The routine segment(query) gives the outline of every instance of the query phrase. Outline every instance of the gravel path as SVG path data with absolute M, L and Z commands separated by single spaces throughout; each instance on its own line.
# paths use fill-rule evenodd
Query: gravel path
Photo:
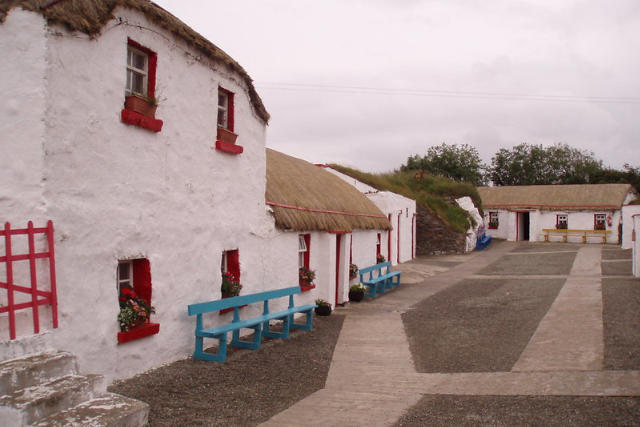
M 639 325 L 640 301 L 640 284 L 638 279 L 625 278 L 602 280 L 603 301 L 604 338 L 605 342 L 604 364 L 606 370 L 640 370 L 640 329 Z
M 314 328 L 310 331 L 293 330 L 290 340 L 264 339 L 260 350 L 230 350 L 227 363 L 197 361 L 191 358 L 179 361 L 109 386 L 109 391 L 142 400 L 151 406 L 149 418 L 150 426 L 248 426 L 257 425 L 316 391 L 324 387 L 335 346 L 345 317 L 334 314 L 328 317 L 314 317 Z
M 430 395 L 424 397 L 410 412 L 405 414 L 395 426 L 560 426 L 631 426 L 640 424 L 640 398 L 619 397 L 529 396 L 470 396 Z
M 425 373 L 482 372 L 510 371 L 533 334 L 564 283 L 563 279 L 541 280 L 510 280 L 466 279 L 428 298 L 403 315 L 403 319 L 417 371 Z

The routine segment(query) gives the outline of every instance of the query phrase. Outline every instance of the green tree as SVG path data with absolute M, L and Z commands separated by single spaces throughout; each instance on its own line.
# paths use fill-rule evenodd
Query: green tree
M 522 143 L 510 149 L 500 149 L 492 159 L 488 174 L 494 185 L 538 185 L 561 184 L 574 184 L 593 183 L 596 177 L 603 169 L 602 162 L 595 159 L 592 152 L 581 150 L 559 143 L 545 148 L 541 145 L 533 145 Z
M 407 171 L 420 170 L 428 172 L 433 175 L 445 177 L 457 181 L 470 183 L 474 185 L 483 185 L 486 181 L 484 172 L 486 167 L 481 160 L 476 148 L 466 144 L 459 145 L 457 144 L 449 145 L 443 142 L 441 145 L 429 147 L 425 156 L 420 158 L 418 155 L 411 156 L 407 159 L 407 163 L 401 167 L 401 171 Z

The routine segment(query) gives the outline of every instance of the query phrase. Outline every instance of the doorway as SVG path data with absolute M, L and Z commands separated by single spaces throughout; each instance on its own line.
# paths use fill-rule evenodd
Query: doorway
M 517 212 L 517 232 L 516 241 L 530 241 L 530 212 Z

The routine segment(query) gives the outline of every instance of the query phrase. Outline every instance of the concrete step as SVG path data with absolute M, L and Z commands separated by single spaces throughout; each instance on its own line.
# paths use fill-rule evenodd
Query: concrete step
M 62 352 L 49 352 L 36 354 L 25 357 L 0 362 L 0 395 L 10 394 L 20 389 L 29 387 L 58 378 L 78 373 L 75 359 L 70 353 Z
M 89 375 L 85 376 L 75 375 L 69 375 L 60 378 L 18 390 L 0 397 L 0 426 L 19 426 L 36 422 L 55 413 L 71 408 L 85 401 L 104 395 L 106 391 L 106 386 L 101 375 Z
M 32 425 L 34 427 L 78 427 L 82 426 L 103 427 L 136 427 L 145 426 L 148 420 L 149 408 L 148 404 L 140 401 L 116 394 L 108 393 L 105 396 L 96 398 L 82 403 L 70 409 L 49 416 Z

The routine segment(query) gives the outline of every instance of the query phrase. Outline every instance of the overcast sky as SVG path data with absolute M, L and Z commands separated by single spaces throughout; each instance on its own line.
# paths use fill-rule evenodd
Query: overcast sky
M 314 163 L 338 163 L 374 173 L 397 169 L 412 154 L 424 155 L 428 147 L 443 143 L 475 146 L 487 163 L 499 148 L 509 148 L 522 142 L 549 145 L 559 141 L 592 152 L 608 166 L 619 168 L 626 162 L 640 167 L 640 0 L 222 0 L 155 0 L 161 5 L 236 59 L 249 73 L 272 118 L 267 130 L 267 146 Z

